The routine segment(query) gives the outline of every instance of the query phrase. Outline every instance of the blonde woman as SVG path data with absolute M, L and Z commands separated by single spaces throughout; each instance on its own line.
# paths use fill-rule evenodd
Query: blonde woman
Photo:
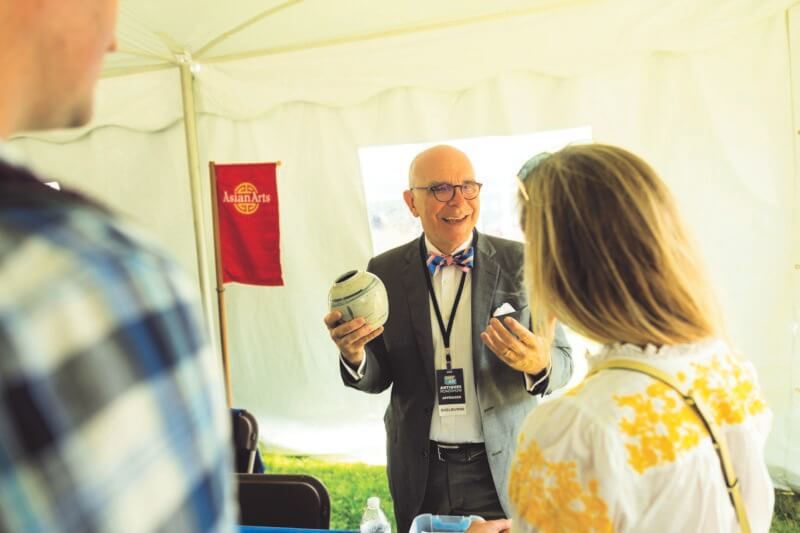
M 721 532 L 769 530 L 775 494 L 764 462 L 764 448 L 772 417 L 760 392 L 754 369 L 722 340 L 716 306 L 697 253 L 685 229 L 669 190 L 648 164 L 630 152 L 608 145 L 579 145 L 531 159 L 521 170 L 522 223 L 526 236 L 526 266 L 532 303 L 538 301 L 538 316 L 554 318 L 604 347 L 588 359 L 589 376 L 574 389 L 532 412 L 521 429 L 509 486 L 514 531 Z M 694 397 L 726 445 L 744 510 L 738 515 L 727 490 L 719 456 L 703 420 L 685 399 L 665 382 L 635 370 L 602 368 L 623 359 L 662 372 L 679 389 Z M 506 520 L 481 524 L 485 531 L 508 528 Z

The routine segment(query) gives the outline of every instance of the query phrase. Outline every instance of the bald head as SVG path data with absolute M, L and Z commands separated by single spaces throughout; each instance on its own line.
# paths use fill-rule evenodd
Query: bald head
M 471 195 L 469 199 L 465 199 L 462 187 L 465 183 L 475 183 L 474 169 L 467 155 L 452 146 L 438 145 L 424 151 L 415 157 L 410 166 L 409 175 L 409 190 L 404 192 L 404 199 L 412 215 L 420 218 L 425 235 L 439 251 L 446 254 L 450 253 L 469 239 L 477 221 L 480 209 L 480 197 Z M 449 190 L 452 194 L 448 199 L 446 195 L 440 200 L 430 187 L 445 184 L 451 186 Z
M 437 145 L 421 152 L 415 157 L 410 166 L 409 173 L 409 188 L 415 186 L 425 186 L 432 182 L 445 181 L 449 182 L 457 178 L 461 181 L 469 181 L 474 180 L 474 171 L 468 156 L 461 151 L 449 145 Z

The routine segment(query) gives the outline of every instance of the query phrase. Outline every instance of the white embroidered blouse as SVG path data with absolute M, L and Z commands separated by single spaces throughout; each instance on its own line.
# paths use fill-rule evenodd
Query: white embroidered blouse
M 725 486 L 719 459 L 701 421 L 674 390 L 646 375 L 627 370 L 608 369 L 591 376 L 563 396 L 537 407 L 527 418 L 521 430 L 509 483 L 514 532 L 730 532 L 739 531 L 736 515 Z M 609 359 L 625 358 L 642 361 L 674 376 L 706 404 L 725 437 L 741 488 L 752 532 L 768 532 L 775 496 L 763 455 L 772 415 L 760 392 L 753 365 L 736 357 L 724 343 L 714 340 L 689 345 L 639 348 L 631 345 L 612 345 L 588 359 L 589 370 Z

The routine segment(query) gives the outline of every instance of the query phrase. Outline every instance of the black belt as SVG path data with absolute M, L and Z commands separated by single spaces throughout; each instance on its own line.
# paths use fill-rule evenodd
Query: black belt
M 437 457 L 439 461 L 447 462 L 470 463 L 487 454 L 484 443 L 468 443 L 462 444 L 440 443 L 434 441 L 430 441 L 431 449 L 431 455 Z

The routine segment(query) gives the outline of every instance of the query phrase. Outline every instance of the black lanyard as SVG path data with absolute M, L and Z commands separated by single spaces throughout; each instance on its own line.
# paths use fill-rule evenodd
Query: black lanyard
M 463 272 L 461 278 L 457 292 L 449 318 L 447 327 L 445 327 L 439 306 L 432 285 L 431 274 L 428 268 L 427 261 L 424 234 L 420 238 L 419 244 L 420 254 L 426 282 L 442 337 L 445 349 L 445 362 L 447 371 L 452 368 L 452 360 L 450 352 L 450 339 L 456 313 L 461 297 L 465 283 L 467 272 Z M 473 231 L 473 246 L 475 246 L 477 239 L 477 233 Z

